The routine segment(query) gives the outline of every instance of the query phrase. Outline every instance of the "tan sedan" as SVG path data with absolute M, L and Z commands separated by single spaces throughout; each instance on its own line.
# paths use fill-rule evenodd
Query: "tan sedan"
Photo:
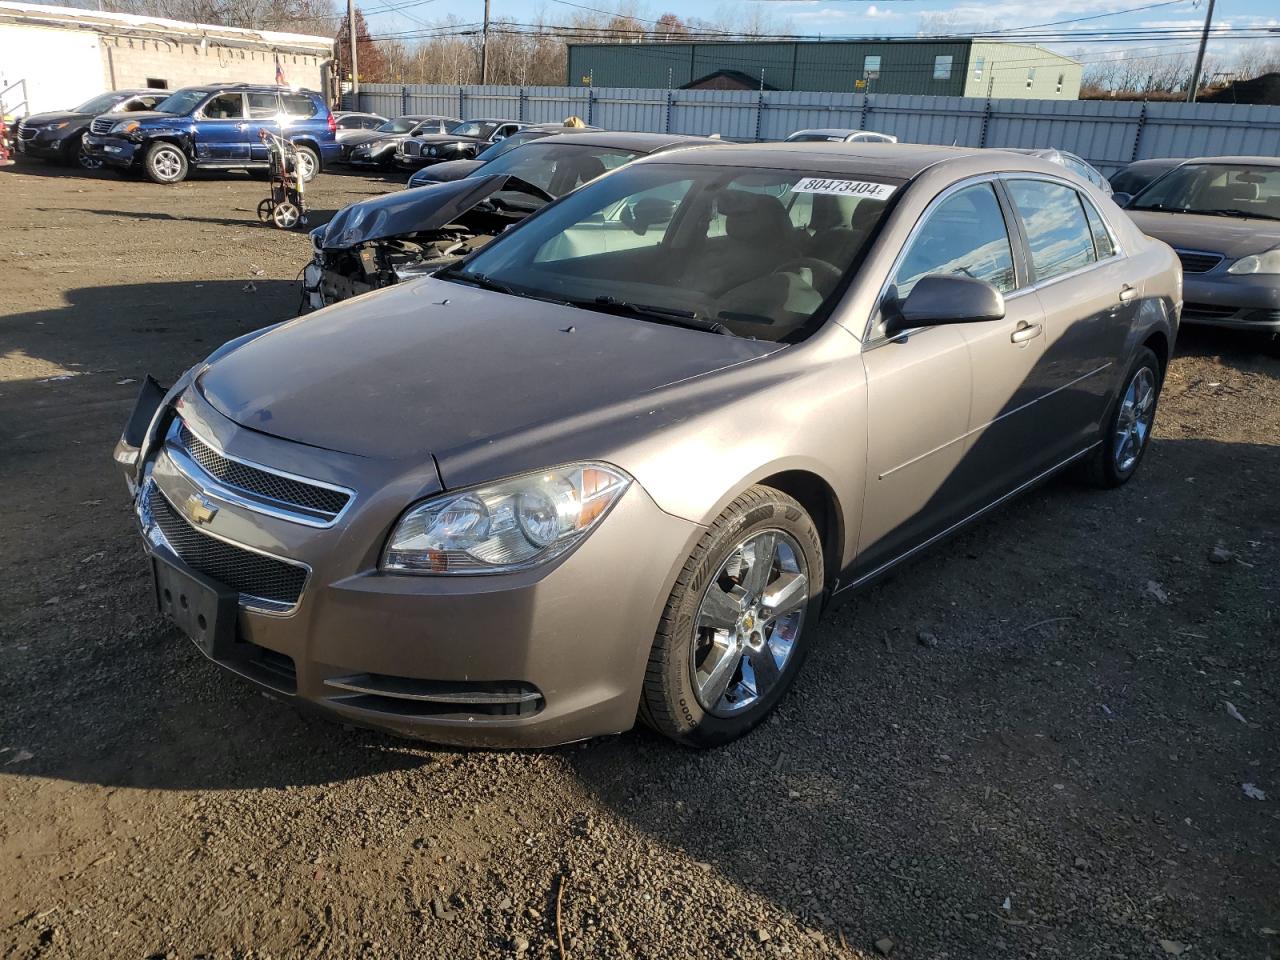
M 1055 164 L 1009 153 L 909 145 L 778 144 L 669 152 L 628 165 L 566 196 L 463 260 L 428 275 L 232 341 L 169 388 L 147 390 L 119 448 L 149 552 L 159 605 L 218 663 L 281 695 L 359 724 L 455 744 L 542 745 L 626 730 L 638 717 L 684 744 L 707 747 L 739 737 L 766 716 L 794 681 L 822 611 L 1025 488 L 1072 464 L 1102 487 L 1126 483 L 1142 462 L 1179 319 L 1181 272 L 1170 248 L 1141 234 L 1104 193 Z

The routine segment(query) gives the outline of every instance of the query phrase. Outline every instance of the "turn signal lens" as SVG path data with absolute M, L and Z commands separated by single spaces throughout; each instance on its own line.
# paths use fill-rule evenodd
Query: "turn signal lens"
M 569 465 L 427 500 L 409 510 L 399 521 L 384 552 L 381 568 L 388 571 L 419 574 L 478 574 L 503 572 L 537 566 L 561 554 L 589 534 L 630 485 L 631 479 L 616 468 L 595 462 Z
M 113 133 L 128 135 L 139 129 L 140 124 L 136 121 L 122 121 L 115 124 L 112 128 Z

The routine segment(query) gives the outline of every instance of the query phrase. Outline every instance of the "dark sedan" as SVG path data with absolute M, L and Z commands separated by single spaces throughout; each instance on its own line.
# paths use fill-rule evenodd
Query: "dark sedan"
M 426 135 L 416 134 L 401 141 L 397 147 L 394 161 L 404 168 L 415 168 L 439 162 L 474 158 L 489 146 L 504 140 L 528 125 L 520 122 L 502 119 L 475 119 L 460 123 L 449 129 L 447 133 Z
M 537 139 L 560 134 L 586 132 L 603 132 L 599 127 L 569 127 L 562 123 L 528 125 L 510 136 L 489 146 L 472 159 L 448 160 L 425 166 L 413 173 L 406 186 L 412 188 L 437 183 L 451 182 L 469 176 L 482 166 L 504 155 L 517 147 Z
M 100 114 L 154 110 L 157 104 L 166 98 L 170 92 L 147 89 L 129 89 L 110 92 L 93 98 L 68 111 L 52 111 L 29 116 L 20 121 L 15 131 L 17 156 L 25 158 L 37 158 L 70 164 L 77 163 L 84 169 L 98 169 L 102 162 L 82 151 L 82 142 L 92 120 Z
M 386 122 L 362 134 L 355 134 L 341 142 L 343 146 L 342 161 L 354 166 L 388 169 L 394 164 L 396 151 L 400 142 L 408 136 L 444 132 L 460 122 L 454 118 L 420 115 L 406 115 Z
M 1280 333 L 1280 159 L 1264 157 L 1219 157 L 1188 160 L 1131 198 L 1117 193 L 1117 199 L 1142 231 L 1173 246 L 1181 261 L 1184 275 L 1182 320 L 1186 322 L 1249 331 Z

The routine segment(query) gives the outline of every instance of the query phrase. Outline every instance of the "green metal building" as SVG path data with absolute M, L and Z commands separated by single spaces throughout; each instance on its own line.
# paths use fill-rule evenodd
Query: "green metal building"
M 814 41 L 666 42 L 570 44 L 567 81 L 570 86 L 672 88 L 759 89 L 1071 100 L 1079 98 L 1081 64 L 1038 46 L 972 39 L 944 40 L 888 39 L 859 41 Z

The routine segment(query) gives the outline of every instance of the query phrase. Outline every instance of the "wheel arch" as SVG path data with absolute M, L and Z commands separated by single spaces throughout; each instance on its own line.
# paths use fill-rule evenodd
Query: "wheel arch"
M 1170 343 L 1168 338 L 1162 330 L 1158 329 L 1150 332 L 1142 342 L 1142 346 L 1152 350 L 1160 364 L 1160 371 L 1162 379 L 1167 370 L 1170 358 Z
M 797 500 L 810 516 L 818 531 L 823 548 L 824 587 L 830 587 L 840 574 L 845 538 L 845 518 L 834 490 L 825 478 L 810 470 L 794 468 L 771 473 L 752 482 L 777 489 Z

